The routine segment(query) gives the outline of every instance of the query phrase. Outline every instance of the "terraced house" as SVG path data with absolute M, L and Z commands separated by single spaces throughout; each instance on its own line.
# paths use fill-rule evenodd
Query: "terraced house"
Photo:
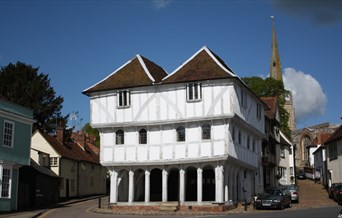
M 203 47 L 169 75 L 160 66 L 140 55 L 137 55 L 104 79 L 82 92 L 90 97 L 91 125 L 99 130 L 101 139 L 100 162 L 110 170 L 111 179 L 110 204 L 141 204 L 150 205 L 160 202 L 177 201 L 182 205 L 201 205 L 224 202 L 249 200 L 262 189 L 263 177 L 260 154 L 261 142 L 265 130 L 264 115 L 265 105 L 216 54 L 207 47 Z
M 18 198 L 17 200 L 18 193 L 19 169 L 21 166 L 30 165 L 30 152 L 31 140 L 32 124 L 34 123 L 32 110 L 13 103 L 0 96 L 0 211 L 6 211 L 17 210 Z

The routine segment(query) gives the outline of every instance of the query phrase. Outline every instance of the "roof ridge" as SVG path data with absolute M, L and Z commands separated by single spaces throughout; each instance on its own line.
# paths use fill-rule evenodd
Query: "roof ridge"
M 141 55 L 139 54 L 136 55 L 136 56 L 139 62 L 142 66 L 145 72 L 148 76 L 153 82 L 154 84 L 155 80 L 151 74 L 144 61 Z

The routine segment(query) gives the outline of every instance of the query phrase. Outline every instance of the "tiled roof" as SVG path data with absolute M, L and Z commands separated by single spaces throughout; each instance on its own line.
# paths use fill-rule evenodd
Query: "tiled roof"
M 337 140 L 342 139 L 342 124 L 340 127 L 336 129 L 336 131 L 332 134 L 330 138 L 327 139 L 324 144 L 326 145 L 332 142 Z
M 163 79 L 162 84 L 179 83 L 184 82 L 199 81 L 204 80 L 219 79 L 236 77 L 235 73 L 215 54 L 205 46 L 201 49 L 185 62 L 173 72 Z
M 56 151 L 58 153 L 63 157 L 66 158 L 78 161 L 84 161 L 92 163 L 99 164 L 99 156 L 95 154 L 92 150 L 93 149 L 82 149 L 81 146 L 76 143 L 70 142 L 66 142 L 62 143 L 54 136 L 49 135 L 45 133 L 41 133 L 43 136 L 48 142 Z
M 129 61 L 100 82 L 83 91 L 84 94 L 88 94 L 92 92 L 103 91 L 108 90 L 128 88 L 153 85 L 155 83 L 159 83 L 167 74 L 165 70 L 153 62 L 144 57 L 140 55 L 136 55 L 133 59 Z
M 268 107 L 270 109 L 265 111 L 265 115 L 270 119 L 275 119 L 276 115 L 277 99 L 277 97 L 261 97 L 261 99 Z

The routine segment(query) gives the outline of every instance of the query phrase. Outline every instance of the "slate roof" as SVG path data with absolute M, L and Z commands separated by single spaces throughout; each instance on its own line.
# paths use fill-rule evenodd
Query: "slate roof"
M 270 119 L 275 119 L 276 117 L 277 98 L 278 97 L 261 97 L 261 99 L 268 107 L 270 109 L 265 111 L 265 115 Z
M 130 88 L 134 87 L 147 86 L 153 85 L 154 83 L 158 83 L 168 74 L 164 69 L 153 62 L 144 57 L 140 55 L 136 55 L 133 59 L 129 61 L 122 66 L 107 77 L 101 81 L 87 89 L 83 91 L 84 94 L 88 94 L 92 92 L 103 91 L 117 89 Z
M 337 140 L 342 139 L 342 124 L 340 127 L 336 129 L 336 130 L 331 136 L 329 139 L 326 140 L 324 144 L 326 145 Z
M 73 160 L 80 161 L 91 162 L 89 163 L 99 164 L 99 156 L 97 155 L 89 148 L 82 149 L 81 146 L 76 143 L 72 142 L 66 142 L 62 143 L 54 136 L 49 135 L 45 133 L 41 133 L 42 135 L 55 150 L 58 153 L 63 157 L 66 158 Z
M 202 48 L 173 72 L 163 79 L 162 84 L 166 84 L 186 82 L 196 81 L 217 79 L 230 78 L 236 77 L 235 73 L 215 54 L 208 48 L 205 46 Z

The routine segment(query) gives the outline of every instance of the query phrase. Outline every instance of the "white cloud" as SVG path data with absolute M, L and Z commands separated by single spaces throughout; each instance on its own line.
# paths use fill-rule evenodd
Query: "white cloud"
M 157 10 L 162 9 L 167 7 L 171 2 L 170 0 L 153 0 L 153 3 Z
M 327 101 L 327 97 L 323 91 L 322 87 L 316 79 L 310 75 L 300 71 L 298 71 L 292 68 L 285 68 L 283 76 L 284 84 L 286 89 L 292 92 L 295 110 L 296 116 L 296 121 L 303 121 L 305 118 L 319 116 L 324 114 L 325 112 Z

